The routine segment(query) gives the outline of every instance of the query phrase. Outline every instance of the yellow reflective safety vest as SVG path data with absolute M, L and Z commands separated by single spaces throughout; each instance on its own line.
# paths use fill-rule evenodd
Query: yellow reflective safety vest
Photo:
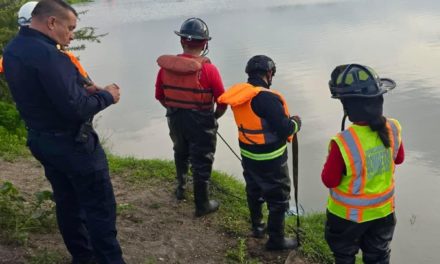
M 398 121 L 394 119 L 387 119 L 387 127 L 389 132 L 391 147 L 386 149 L 377 133 L 368 126 L 353 125 L 332 138 L 337 144 L 344 160 L 346 168 L 346 175 L 343 175 L 340 185 L 335 188 L 331 188 L 327 208 L 332 213 L 340 217 L 351 221 L 360 223 L 382 218 L 394 212 L 394 173 L 395 165 L 394 161 L 397 155 L 401 142 L 401 127 Z
M 287 105 L 282 95 L 274 90 L 261 87 L 256 87 L 248 83 L 241 83 L 234 85 L 218 98 L 219 103 L 227 104 L 231 106 L 238 129 L 239 141 L 245 144 L 258 145 L 270 144 L 280 140 L 276 133 L 269 126 L 266 120 L 258 116 L 252 109 L 251 103 L 253 98 L 263 91 L 276 94 L 280 99 L 283 105 L 286 116 L 289 117 L 289 113 Z M 247 150 L 241 149 L 241 154 L 246 157 L 256 160 L 266 160 L 273 159 L 282 155 L 288 145 L 283 145 L 282 147 L 270 153 L 253 153 Z M 293 137 L 292 135 L 288 137 L 287 141 L 291 142 Z

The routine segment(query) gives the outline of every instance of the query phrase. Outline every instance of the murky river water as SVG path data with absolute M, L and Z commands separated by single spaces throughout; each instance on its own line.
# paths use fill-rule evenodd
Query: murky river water
M 326 154 L 329 138 L 339 130 L 342 111 L 339 101 L 330 99 L 327 83 L 332 69 L 339 64 L 357 62 L 374 67 L 381 76 L 393 78 L 399 87 L 385 98 L 385 114 L 401 120 L 407 161 L 396 170 L 398 224 L 392 246 L 392 263 L 440 263 L 439 247 L 440 199 L 437 195 L 440 189 L 440 142 L 434 137 L 439 134 L 440 92 L 440 1 L 432 0 L 349 0 L 345 1 L 283 0 L 270 1 L 260 0 L 119 0 L 98 0 L 93 3 L 80 6 L 80 10 L 89 10 L 81 19 L 79 26 L 94 26 L 102 33 L 109 33 L 100 44 L 87 44 L 87 49 L 79 53 L 83 64 L 96 82 L 103 85 L 113 82 L 118 83 L 122 90 L 122 98 L 119 104 L 103 112 L 98 124 L 100 134 L 108 137 L 114 153 L 142 158 L 172 158 L 172 150 L 163 109 L 154 98 L 154 84 L 158 68 L 155 62 L 158 55 L 180 53 L 179 40 L 172 30 L 178 30 L 182 21 L 190 16 L 199 16 L 207 22 L 212 36 L 210 57 L 220 70 L 226 87 L 245 80 L 244 65 L 253 54 L 268 54 L 278 65 L 273 87 L 285 95 L 291 111 L 303 117 L 303 128 L 300 134 L 300 200 L 307 212 L 324 211 L 327 193 L 320 180 L 320 173 Z M 214 168 L 233 174 L 241 180 L 241 165 L 219 138 Z M 235 126 L 231 110 L 221 119 L 219 131 L 238 152 Z

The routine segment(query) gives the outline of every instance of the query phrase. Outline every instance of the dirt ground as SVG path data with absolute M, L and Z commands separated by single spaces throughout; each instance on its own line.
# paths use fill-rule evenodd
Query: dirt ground
M 118 237 L 127 263 L 132 264 L 163 263 L 192 263 L 196 264 L 219 263 L 229 263 L 225 257 L 227 250 L 237 248 L 237 239 L 221 232 L 218 227 L 214 226 L 209 216 L 194 218 L 194 209 L 192 200 L 179 202 L 172 195 L 173 188 L 172 184 L 154 183 L 148 188 L 135 187 L 127 183 L 118 175 L 111 175 L 117 201 L 122 210 L 117 219 Z M 29 197 L 37 191 L 50 190 L 50 186 L 44 176 L 43 170 L 39 163 L 31 159 L 24 159 L 11 163 L 0 160 L 0 181 L 11 181 L 25 197 Z M 58 252 L 65 257 L 61 263 L 69 263 L 70 259 L 58 232 L 54 230 L 54 234 L 36 235 L 31 235 L 27 249 L 20 247 L 0 244 L 0 263 L 16 264 L 25 263 L 25 257 L 37 249 L 45 249 Z M 289 252 L 267 252 L 263 250 L 265 240 L 247 237 L 247 245 L 251 258 L 257 258 L 262 263 L 305 263 L 295 259 L 294 253 L 288 258 Z

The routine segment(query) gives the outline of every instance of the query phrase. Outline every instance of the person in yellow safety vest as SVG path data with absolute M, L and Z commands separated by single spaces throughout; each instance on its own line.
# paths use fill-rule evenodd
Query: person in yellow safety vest
M 394 212 L 394 195 L 395 191 L 394 180 L 395 165 L 404 162 L 404 151 L 401 136 L 401 126 L 397 120 L 383 117 L 383 94 L 396 87 L 395 82 L 389 79 L 379 77 L 372 68 L 356 64 L 337 66 L 332 73 L 329 85 L 332 97 L 341 100 L 345 113 L 353 124 L 332 138 L 330 144 L 328 156 L 321 175 L 323 182 L 330 191 L 327 207 L 327 218 L 325 230 L 325 238 L 334 255 L 336 264 L 354 264 L 356 255 L 361 248 L 364 263 L 378 263 L 385 264 L 390 262 L 390 243 L 392 239 L 396 222 Z
M 283 96 L 270 88 L 276 69 L 274 61 L 265 55 L 258 55 L 253 57 L 248 61 L 245 71 L 249 77 L 247 83 L 239 83 L 234 85 L 219 98 L 219 102 L 231 105 L 238 130 L 239 143 L 242 159 L 243 173 L 246 184 L 246 192 L 252 227 L 253 236 L 257 238 L 264 238 L 266 231 L 266 227 L 263 221 L 262 206 L 266 201 L 269 212 L 267 230 L 269 237 L 266 246 L 266 250 L 274 250 L 293 249 L 299 246 L 296 239 L 285 238 L 284 231 L 285 213 L 289 206 L 291 184 L 287 164 L 287 142 L 292 142 L 293 134 L 299 131 L 301 124 L 301 120 L 298 116 L 290 117 L 287 105 Z
M 72 52 L 65 50 L 65 47 L 61 47 L 61 45 L 58 45 L 59 50 L 68 56 L 77 69 L 79 74 L 80 74 L 79 79 L 82 83 L 82 85 L 86 87 L 90 93 L 96 92 L 99 88 L 94 85 L 89 76 L 83 67 L 80 63 L 78 59 Z M 29 1 L 21 6 L 18 12 L 18 18 L 17 22 L 20 27 L 28 27 L 32 20 L 32 12 L 39 1 Z M 3 58 L 0 58 L 0 73 L 3 73 Z

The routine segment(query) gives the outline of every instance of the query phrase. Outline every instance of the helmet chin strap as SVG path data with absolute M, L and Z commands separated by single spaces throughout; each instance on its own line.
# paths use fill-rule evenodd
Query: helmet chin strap
M 345 129 L 345 122 L 348 115 L 346 107 L 341 99 L 341 102 L 343 106 L 343 116 L 341 124 L 341 131 L 344 131 Z
M 273 75 L 266 73 L 267 84 L 269 88 L 270 87 L 272 83 L 272 77 Z
M 345 123 L 347 116 L 348 116 L 346 112 L 344 110 L 344 113 L 341 124 L 341 131 L 344 131 L 345 129 Z
M 205 56 L 209 53 L 208 42 L 206 42 L 206 45 L 205 45 L 202 53 L 201 56 Z

